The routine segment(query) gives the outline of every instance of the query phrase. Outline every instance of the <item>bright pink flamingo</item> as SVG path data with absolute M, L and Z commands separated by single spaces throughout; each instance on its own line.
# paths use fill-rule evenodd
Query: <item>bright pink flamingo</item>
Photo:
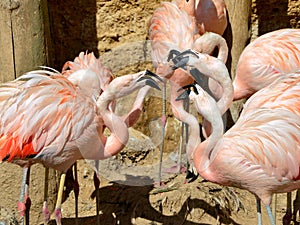
M 191 94 L 190 98 L 196 102 L 197 110 L 212 124 L 213 130 L 212 134 L 205 141 L 198 145 L 194 155 L 194 162 L 197 170 L 204 179 L 218 184 L 246 189 L 255 195 L 257 198 L 258 209 L 260 209 L 260 203 L 259 199 L 265 204 L 272 225 L 276 225 L 270 209 L 270 206 L 273 193 L 279 193 L 288 192 L 300 188 L 300 176 L 299 172 L 300 162 L 300 88 L 300 71 L 285 76 L 277 80 L 270 85 L 262 89 L 252 96 L 246 103 L 240 117 L 234 126 L 223 135 L 223 129 L 221 115 L 216 104 L 212 98 L 197 86 L 197 94 Z M 259 212 L 258 220 L 261 225 L 261 216 Z
M 195 11 L 195 2 L 191 1 L 187 1 L 179 7 L 176 2 L 163 2 L 161 7 L 155 11 L 149 22 L 149 35 L 152 46 L 152 60 L 156 69 L 156 74 L 169 80 L 171 85 L 171 97 L 170 101 L 173 112 L 176 118 L 190 126 L 191 130 L 198 130 L 199 128 L 197 119 L 185 111 L 182 103 L 174 100 L 181 94 L 176 91 L 181 87 L 194 82 L 194 78 L 181 69 L 179 69 L 173 72 L 169 62 L 169 55 L 170 51 L 176 52 L 183 51 L 187 49 L 193 49 L 207 53 L 211 53 L 215 46 L 219 45 L 219 57 L 226 61 L 228 51 L 226 43 L 223 38 L 219 35 L 208 32 L 202 37 L 200 37 L 197 28 L 195 17 L 189 16 L 186 9 L 189 7 Z M 197 142 L 200 142 L 200 137 L 192 136 L 187 145 L 187 149 L 193 149 Z M 211 41 L 205 45 L 204 41 L 209 39 L 209 37 L 213 37 L 212 41 Z M 165 123 L 165 118 L 163 112 L 163 128 Z M 160 182 L 160 175 L 159 177 L 159 184 Z
M 98 160 L 110 157 L 120 151 L 128 141 L 128 131 L 127 126 L 122 119 L 113 113 L 110 108 L 110 104 L 116 99 L 127 95 L 136 90 L 148 85 L 158 88 L 157 84 L 149 77 L 154 75 L 146 71 L 135 74 L 124 76 L 114 79 L 100 96 L 94 96 L 100 93 L 101 85 L 96 75 L 88 77 L 96 79 L 88 92 L 83 91 L 59 73 L 50 71 L 34 71 L 23 75 L 14 81 L 0 85 L 1 112 L 0 139 L 0 160 L 15 163 L 23 167 L 28 167 L 34 163 L 41 163 L 46 166 L 63 172 L 59 190 L 62 191 L 66 171 L 79 159 Z M 61 224 L 61 198 L 59 198 L 55 212 L 57 224 Z M 112 133 L 107 139 L 103 134 L 103 123 Z M 92 98 L 86 94 L 92 93 Z M 92 82 L 88 78 L 86 82 Z
M 250 96 L 257 91 L 270 84 L 276 79 L 284 74 L 296 71 L 300 68 L 300 29 L 283 29 L 275 31 L 260 36 L 247 46 L 242 53 L 239 60 L 236 71 L 236 75 L 233 82 L 234 88 L 234 100 L 245 98 Z

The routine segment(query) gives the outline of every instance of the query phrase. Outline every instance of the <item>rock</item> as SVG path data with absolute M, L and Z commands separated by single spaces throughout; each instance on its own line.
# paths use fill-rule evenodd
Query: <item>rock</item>
M 13 212 L 7 208 L 5 208 L 1 206 L 0 207 L 0 225 L 17 225 L 19 224 Z

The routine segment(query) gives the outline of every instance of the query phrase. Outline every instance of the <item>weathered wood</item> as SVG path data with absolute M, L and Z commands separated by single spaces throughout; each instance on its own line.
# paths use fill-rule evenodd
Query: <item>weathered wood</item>
M 13 10 L 18 7 L 18 3 L 14 6 L 9 3 L 11 2 L 5 0 L 1 0 L 0 3 L 0 25 L 1 29 L 0 34 L 0 52 L 1 50 L 0 59 L 0 82 L 4 82 L 15 78 L 14 61 L 13 47 L 12 36 L 12 29 L 11 18 L 12 10 Z
M 48 61 L 48 53 L 47 48 L 50 40 L 47 4 L 47 0 L 24 0 L 19 2 L 11 0 L 1 0 L 0 15 L 1 34 L 0 41 L 0 49 L 2 53 L 0 57 L 0 67 L 1 69 L 0 73 L 1 81 L 11 80 L 26 72 L 37 68 L 38 66 L 47 65 Z
M 12 80 L 28 71 L 36 69 L 40 66 L 46 65 L 51 66 L 48 55 L 48 50 L 50 46 L 50 32 L 47 5 L 47 0 L 0 0 L 0 82 L 4 82 Z M 19 191 L 21 180 L 21 168 L 9 163 L 0 164 L 0 176 L 6 180 L 5 185 L 0 186 L 0 192 L 6 192 L 9 194 L 1 200 L 2 206 L 7 207 L 14 205 L 14 211 L 17 211 L 17 204 Z M 29 189 L 32 202 L 30 224 L 40 224 L 43 220 L 42 209 L 44 198 L 43 194 L 44 186 L 44 169 L 42 165 L 38 164 L 33 166 L 32 170 L 30 185 Z M 57 194 L 57 171 L 50 170 L 48 182 L 49 186 L 48 191 L 48 204 L 50 211 L 53 211 Z M 8 188 L 11 191 L 7 192 Z
M 234 78 L 239 57 L 249 40 L 250 36 L 250 26 L 251 4 L 251 0 L 225 0 L 227 6 L 229 17 L 229 26 L 225 34 L 225 38 L 229 41 L 230 54 L 229 63 L 230 73 L 233 79 Z M 233 104 L 230 110 L 234 122 L 238 117 L 239 112 L 242 106 L 242 101 Z

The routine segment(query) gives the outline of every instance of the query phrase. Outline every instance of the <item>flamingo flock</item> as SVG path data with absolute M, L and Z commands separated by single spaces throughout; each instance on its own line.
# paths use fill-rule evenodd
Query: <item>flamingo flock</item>
M 56 207 L 54 214 L 57 224 L 61 225 L 61 209 L 63 188 L 67 170 L 79 160 L 86 159 L 95 170 L 94 183 L 97 191 L 99 184 L 99 176 L 98 161 L 118 154 L 127 144 L 129 137 L 128 128 L 136 123 L 142 112 L 143 102 L 150 88 L 160 89 L 159 83 L 163 83 L 163 93 L 167 81 L 171 85 L 170 102 L 174 116 L 179 120 L 188 125 L 189 133 L 187 145 L 187 154 L 189 163 L 203 179 L 217 184 L 245 189 L 254 194 L 257 200 L 258 224 L 262 224 L 260 202 L 265 204 L 271 224 L 276 225 L 270 207 L 273 194 L 289 192 L 300 188 L 300 29 L 281 29 L 261 36 L 247 46 L 241 55 L 233 82 L 225 64 L 228 56 L 228 48 L 225 40 L 222 36 L 227 26 L 227 12 L 224 0 L 174 0 L 170 2 L 163 2 L 150 18 L 148 26 L 152 50 L 152 58 L 155 74 L 147 70 L 115 78 L 109 68 L 105 66 L 91 53 L 81 53 L 72 61 L 66 62 L 61 73 L 48 67 L 24 74 L 15 80 L 0 85 L 0 161 L 6 161 L 20 165 L 24 171 L 20 194 L 19 210 L 22 216 L 28 217 L 30 206 L 28 192 L 29 169 L 32 164 L 39 163 L 62 172 Z M 229 130 L 225 132 L 222 117 L 229 108 L 232 102 L 243 98 L 248 98 L 237 121 Z M 116 100 L 137 90 L 139 91 L 131 111 L 122 117 L 115 114 Z M 185 100 L 193 101 L 197 111 L 203 118 L 203 132 L 206 139 L 201 141 L 198 119 L 185 108 Z M 45 225 L 50 218 L 45 204 Z M 167 119 L 165 113 L 162 117 L 163 130 Z M 109 136 L 103 135 L 106 128 L 111 132 Z M 218 48 L 218 56 L 213 56 L 214 48 Z M 97 225 L 100 222 L 97 207 Z M 159 171 L 159 185 L 162 183 Z M 29 224 L 28 218 L 22 224 Z

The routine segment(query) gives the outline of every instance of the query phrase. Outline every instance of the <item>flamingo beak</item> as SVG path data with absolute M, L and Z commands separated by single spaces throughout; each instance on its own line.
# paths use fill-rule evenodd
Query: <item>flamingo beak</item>
M 206 90 L 206 89 L 208 86 L 208 78 L 202 73 L 198 70 L 198 69 L 194 68 L 190 70 L 190 73 L 197 83 L 198 84 L 203 88 Z
M 148 70 L 146 70 L 144 76 L 140 77 L 138 80 L 138 82 L 144 80 L 146 80 L 146 85 L 148 85 L 158 90 L 161 90 L 159 86 L 155 80 L 152 78 L 155 78 L 162 82 L 163 80 L 163 79 L 154 73 Z
M 196 93 L 198 95 L 199 93 L 195 85 L 196 84 L 191 84 L 184 86 L 179 89 L 178 88 L 178 92 L 182 90 L 186 90 L 176 98 L 176 101 L 188 99 L 189 97 L 189 95 L 191 92 L 192 91 Z
M 185 91 L 176 98 L 175 101 L 185 100 L 189 98 L 190 90 L 189 89 Z

